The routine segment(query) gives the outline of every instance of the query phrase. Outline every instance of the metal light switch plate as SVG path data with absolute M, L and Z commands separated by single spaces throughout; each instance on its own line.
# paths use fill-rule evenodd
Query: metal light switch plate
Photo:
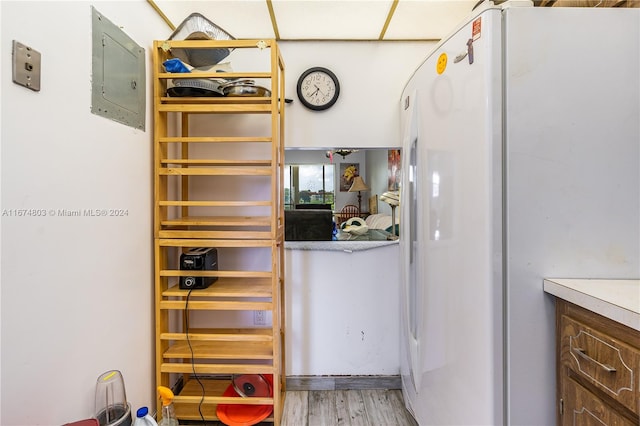
M 13 39 L 12 58 L 13 58 L 12 71 L 13 82 L 28 88 L 34 91 L 40 91 L 41 71 L 41 54 L 37 51 Z

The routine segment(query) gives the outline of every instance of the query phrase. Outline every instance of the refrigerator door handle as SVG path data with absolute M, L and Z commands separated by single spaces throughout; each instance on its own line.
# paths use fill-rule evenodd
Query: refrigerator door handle
M 407 338 L 407 351 L 409 355 L 409 364 L 411 379 L 417 393 L 420 389 L 422 376 L 420 365 L 422 357 L 420 339 L 421 324 L 419 320 L 420 316 L 419 280 L 416 274 L 417 270 L 416 262 L 418 258 L 415 252 L 418 246 L 416 225 L 416 183 L 415 168 L 418 133 L 417 118 L 417 94 L 415 90 L 405 101 L 405 105 L 408 110 L 407 121 L 402 141 L 402 163 L 409 165 L 401 171 L 403 184 L 400 189 L 400 203 L 406 206 L 401 212 L 402 217 L 400 221 L 402 234 L 400 241 L 401 251 L 404 251 L 402 268 L 403 276 L 403 308 L 404 316 L 403 321 Z

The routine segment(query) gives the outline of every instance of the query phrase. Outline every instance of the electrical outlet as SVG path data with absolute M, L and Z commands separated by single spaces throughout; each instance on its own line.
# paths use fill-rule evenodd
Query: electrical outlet
M 258 310 L 254 311 L 254 325 L 266 325 L 266 311 L 262 310 Z

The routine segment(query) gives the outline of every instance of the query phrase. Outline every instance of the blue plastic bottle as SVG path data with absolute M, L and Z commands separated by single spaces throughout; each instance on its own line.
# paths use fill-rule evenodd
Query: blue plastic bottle
M 136 415 L 137 416 L 134 422 L 133 426 L 158 426 L 157 422 L 149 415 L 148 411 L 148 407 L 145 406 L 138 409 Z

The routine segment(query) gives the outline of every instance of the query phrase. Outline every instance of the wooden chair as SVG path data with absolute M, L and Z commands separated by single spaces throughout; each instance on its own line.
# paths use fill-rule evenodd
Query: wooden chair
M 353 217 L 360 217 L 360 209 L 355 205 L 345 205 L 341 210 L 336 216 L 339 226 L 344 222 Z

